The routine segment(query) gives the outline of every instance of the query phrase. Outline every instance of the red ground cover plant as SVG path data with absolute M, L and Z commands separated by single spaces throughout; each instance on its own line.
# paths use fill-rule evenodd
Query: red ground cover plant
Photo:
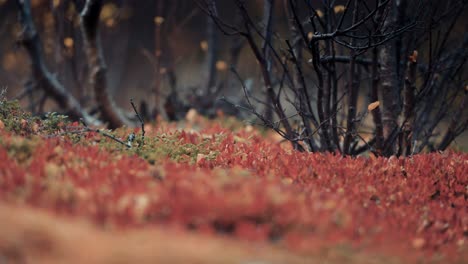
M 107 227 L 119 228 L 172 225 L 203 233 L 228 235 L 247 240 L 266 241 L 280 245 L 302 254 L 312 254 L 323 248 L 345 244 L 354 250 L 376 251 L 409 259 L 430 258 L 443 255 L 446 260 L 462 259 L 466 254 L 468 230 L 468 154 L 451 152 L 418 155 L 408 158 L 346 158 L 332 154 L 299 153 L 285 147 L 250 127 L 242 128 L 233 131 L 213 122 L 204 124 L 197 132 L 176 131 L 171 127 L 148 127 L 146 150 L 151 152 L 143 155 L 141 150 L 127 150 L 116 145 L 104 145 L 112 142 L 95 133 L 88 133 L 77 143 L 62 134 L 52 137 L 37 136 L 23 137 L 1 130 L 0 151 L 0 201 L 16 204 L 26 204 L 68 215 L 83 216 Z M 152 152 L 167 151 L 152 157 Z

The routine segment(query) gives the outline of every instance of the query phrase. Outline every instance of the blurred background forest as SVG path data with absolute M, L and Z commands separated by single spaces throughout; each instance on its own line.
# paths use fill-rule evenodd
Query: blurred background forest
M 466 146 L 466 129 L 468 125 L 466 67 L 468 39 L 467 30 L 467 0 L 429 1 L 407 0 L 391 1 L 317 1 L 257 0 L 253 1 L 158 0 L 132 1 L 36 0 L 26 1 L 0 0 L 0 87 L 6 87 L 8 99 L 18 99 L 24 107 L 39 115 L 48 111 L 73 112 L 76 107 L 60 103 L 60 96 L 52 96 L 39 80 L 48 75 L 31 66 L 31 53 L 25 52 L 32 41 L 27 39 L 25 18 L 29 7 L 42 47 L 41 57 L 49 72 L 65 90 L 73 96 L 86 113 L 99 116 L 99 102 L 106 97 L 128 117 L 132 115 L 129 101 L 132 97 L 147 120 L 155 120 L 156 116 L 171 120 L 183 119 L 188 110 L 193 108 L 203 115 L 213 117 L 223 112 L 272 128 L 300 150 L 321 151 L 329 150 L 355 155 L 368 150 L 383 155 L 416 153 L 425 150 L 445 149 L 455 140 L 457 147 Z M 80 16 L 86 5 L 99 2 L 97 33 L 101 40 L 102 60 L 94 64 L 84 37 Z M 106 94 L 100 98 L 93 86 L 99 77 L 93 76 L 94 70 L 104 69 Z M 88 36 L 93 42 L 93 27 Z

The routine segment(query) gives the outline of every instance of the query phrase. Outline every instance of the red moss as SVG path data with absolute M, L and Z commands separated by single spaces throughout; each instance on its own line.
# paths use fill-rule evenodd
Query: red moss
M 36 147 L 29 162 L 20 165 L 6 152 L 12 139 L 5 135 L 0 152 L 0 199 L 7 201 L 21 200 L 33 205 L 68 214 L 88 217 L 101 224 L 124 227 L 157 224 L 172 224 L 207 232 L 218 232 L 249 240 L 278 241 L 291 248 L 302 251 L 313 251 L 316 247 L 344 243 L 374 249 L 380 248 L 390 254 L 400 252 L 430 255 L 438 252 L 455 258 L 465 246 L 468 227 L 467 187 L 468 183 L 468 154 L 450 152 L 418 155 L 410 158 L 345 158 L 331 154 L 317 154 L 293 152 L 263 138 L 256 132 L 241 131 L 233 133 L 216 126 L 207 128 L 200 133 L 181 132 L 180 139 L 187 144 L 199 144 L 204 141 L 202 134 L 224 133 L 222 141 L 215 144 L 218 154 L 214 160 L 201 159 L 196 164 L 178 163 L 168 160 L 163 160 L 152 166 L 139 157 L 109 152 L 94 146 L 77 145 L 61 139 L 45 139 Z M 206 147 L 212 148 L 215 141 L 214 135 L 210 142 Z

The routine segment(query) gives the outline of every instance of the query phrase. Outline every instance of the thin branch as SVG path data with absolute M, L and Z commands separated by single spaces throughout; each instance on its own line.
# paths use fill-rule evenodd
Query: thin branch
M 143 146 L 144 144 L 145 135 L 144 122 L 143 118 L 142 118 L 137 109 L 133 101 L 133 99 L 130 99 L 130 102 L 135 113 L 141 124 L 141 128 L 142 134 L 141 141 L 138 146 L 139 147 Z
M 83 119 L 80 119 L 81 122 L 84 126 L 85 127 L 84 132 L 95 132 L 100 134 L 121 144 L 127 147 L 127 148 L 131 148 L 132 146 L 130 140 L 129 142 L 125 142 L 118 138 L 106 132 L 101 129 L 95 129 L 88 127 L 88 126 Z

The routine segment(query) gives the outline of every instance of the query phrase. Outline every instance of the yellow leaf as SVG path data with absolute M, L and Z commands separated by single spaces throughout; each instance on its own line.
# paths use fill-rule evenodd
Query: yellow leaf
M 156 16 L 154 19 L 155 24 L 159 26 L 160 25 L 164 22 L 165 19 L 164 18 L 160 16 Z
M 225 71 L 228 67 L 226 62 L 219 60 L 221 61 L 217 61 L 216 64 L 216 69 L 219 71 Z
M 324 14 L 321 10 L 316 10 L 316 13 L 318 17 L 322 18 Z
M 379 108 L 380 102 L 378 101 L 376 101 L 368 105 L 368 111 L 371 111 L 377 108 L 378 106 Z
M 200 42 L 200 48 L 204 51 L 206 52 L 208 49 L 208 42 L 205 40 L 204 40 Z
M 114 17 L 115 17 L 118 11 L 118 9 L 116 5 L 112 3 L 108 3 L 103 6 L 101 11 L 100 18 L 103 21 L 105 21 Z
M 334 13 L 337 13 L 335 14 L 339 13 L 344 12 L 346 8 L 344 5 L 337 5 L 335 6 L 334 7 Z
M 70 48 L 72 48 L 74 46 L 74 42 L 73 38 L 69 37 L 65 38 L 63 42 L 65 47 Z

